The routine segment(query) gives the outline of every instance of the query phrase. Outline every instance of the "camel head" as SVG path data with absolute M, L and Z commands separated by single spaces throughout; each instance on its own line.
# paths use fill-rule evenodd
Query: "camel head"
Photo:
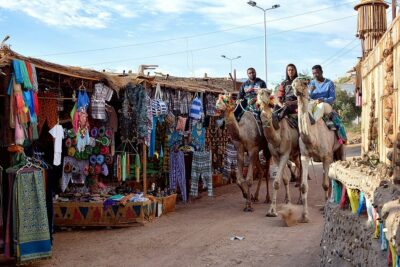
M 271 90 L 265 89 L 259 89 L 257 95 L 257 103 L 260 107 L 262 111 L 263 110 L 267 107 L 272 108 L 274 107 L 274 97 L 272 94 Z
M 294 94 L 298 97 L 304 97 L 308 99 L 309 94 L 308 92 L 308 88 L 309 80 L 307 79 L 298 77 L 292 82 L 292 86 L 294 90 Z
M 230 94 L 226 93 L 224 94 L 220 94 L 217 100 L 216 104 L 216 108 L 221 111 L 231 111 L 235 109 L 236 105 L 235 101 L 232 99 Z

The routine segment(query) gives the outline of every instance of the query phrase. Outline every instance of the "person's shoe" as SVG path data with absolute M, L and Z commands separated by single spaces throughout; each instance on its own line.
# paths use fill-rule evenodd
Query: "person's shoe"
M 309 117 L 311 125 L 314 125 L 316 122 L 312 115 L 309 113 Z

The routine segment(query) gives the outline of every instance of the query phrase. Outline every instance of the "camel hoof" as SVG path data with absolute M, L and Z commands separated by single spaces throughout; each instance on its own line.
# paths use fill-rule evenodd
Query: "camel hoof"
M 279 215 L 275 212 L 273 212 L 269 211 L 266 215 L 266 217 L 276 217 Z
M 309 216 L 303 215 L 302 216 L 302 217 L 300 221 L 302 223 L 309 223 L 310 221 L 311 220 L 307 217 Z
M 289 204 L 291 201 L 290 202 L 289 198 L 285 198 L 284 202 L 286 203 L 284 204 Z
M 265 198 L 267 199 L 263 202 L 266 204 L 270 204 L 271 202 L 270 198 Z
M 258 197 L 251 196 L 251 201 L 254 202 L 259 202 L 259 201 Z
M 297 201 L 298 206 L 299 205 L 303 205 L 303 202 L 301 198 Z
M 245 207 L 243 210 L 245 212 L 253 212 L 253 208 L 249 207 Z
M 295 186 L 295 188 L 300 187 L 300 183 L 296 183 Z
M 247 194 L 243 193 L 243 198 L 246 199 L 247 199 Z

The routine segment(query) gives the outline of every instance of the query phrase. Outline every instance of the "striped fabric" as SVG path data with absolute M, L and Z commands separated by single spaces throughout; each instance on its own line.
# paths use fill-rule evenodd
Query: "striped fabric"
M 201 119 L 202 114 L 203 112 L 203 108 L 201 99 L 198 97 L 196 97 L 193 101 L 191 105 L 190 112 L 190 117 L 197 120 Z
M 208 151 L 195 151 L 193 154 L 192 168 L 191 175 L 191 190 L 190 195 L 194 197 L 198 197 L 198 183 L 201 175 L 203 182 L 203 188 L 207 185 L 208 191 L 208 195 L 209 197 L 213 196 L 212 178 L 211 163 L 211 153 Z

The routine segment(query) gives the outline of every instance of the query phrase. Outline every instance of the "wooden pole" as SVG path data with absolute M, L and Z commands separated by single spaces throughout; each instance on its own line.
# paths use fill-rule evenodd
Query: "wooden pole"
M 392 19 L 393 21 L 396 17 L 396 3 L 397 1 L 396 0 L 392 0 Z
M 143 143 L 143 175 L 143 192 L 145 196 L 147 193 L 147 148 L 145 143 Z

